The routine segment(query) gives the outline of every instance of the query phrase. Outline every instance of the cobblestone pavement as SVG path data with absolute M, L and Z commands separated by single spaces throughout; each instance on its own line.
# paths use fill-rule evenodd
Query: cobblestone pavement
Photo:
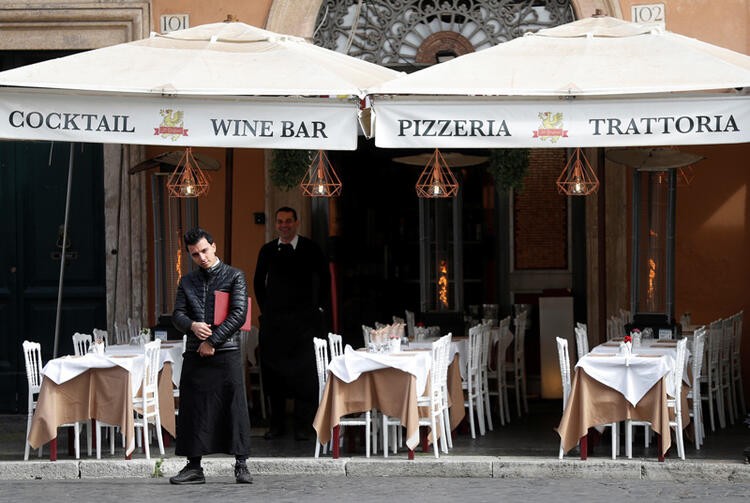
M 133 480 L 114 479 L 61 481 L 49 480 L 0 482 L 0 502 L 41 501 L 74 502 L 98 502 L 157 501 L 161 503 L 194 501 L 238 501 L 242 499 L 267 502 L 323 502 L 350 501 L 358 503 L 394 501 L 466 502 L 507 501 L 574 503 L 635 500 L 667 502 L 688 500 L 732 502 L 747 501 L 750 494 L 750 483 L 736 483 L 660 482 L 643 480 L 607 481 L 572 479 L 509 479 L 342 477 L 320 476 L 257 476 L 253 485 L 237 485 L 231 477 L 208 477 L 206 485 L 192 486 L 171 486 L 166 478 Z

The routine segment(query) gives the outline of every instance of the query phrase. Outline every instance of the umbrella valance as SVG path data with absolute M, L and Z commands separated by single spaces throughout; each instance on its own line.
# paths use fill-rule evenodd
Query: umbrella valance
M 299 38 L 274 33 L 241 23 L 214 23 L 137 41 L 89 51 L 0 73 L 0 138 L 137 144 L 354 150 L 356 146 L 359 101 L 366 88 L 401 75 L 389 69 L 313 45 Z

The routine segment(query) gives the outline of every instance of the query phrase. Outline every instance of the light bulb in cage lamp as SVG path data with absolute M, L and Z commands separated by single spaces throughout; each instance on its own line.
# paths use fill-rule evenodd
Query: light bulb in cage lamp
M 458 182 L 438 149 L 435 150 L 429 159 L 416 184 L 416 191 L 419 198 L 444 198 L 453 197 L 457 194 L 458 186 Z
M 593 169 L 580 148 L 576 148 L 563 169 L 556 182 L 559 193 L 571 196 L 584 196 L 597 192 L 599 185 L 599 181 Z
M 342 185 L 336 172 L 330 162 L 324 150 L 319 150 L 314 157 L 300 186 L 305 196 L 312 197 L 334 197 L 340 195 Z
M 210 180 L 206 174 L 202 171 L 192 155 L 192 149 L 188 147 L 180 159 L 173 172 L 171 173 L 167 182 L 167 187 L 170 197 L 181 198 L 192 198 L 201 196 L 208 192 Z

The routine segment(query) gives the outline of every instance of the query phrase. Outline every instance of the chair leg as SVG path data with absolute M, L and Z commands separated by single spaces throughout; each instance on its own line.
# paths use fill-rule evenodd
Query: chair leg
M 143 422 L 143 429 L 142 427 L 143 435 L 143 447 L 145 456 L 147 460 L 150 460 L 150 451 L 149 432 L 148 434 L 149 429 L 148 422 L 144 417 Z
M 27 416 L 27 420 L 26 439 L 24 455 L 25 462 L 29 458 L 30 446 L 28 439 L 30 433 L 31 423 L 32 423 L 33 411 L 30 410 Z
M 365 426 L 365 432 L 366 454 L 367 459 L 370 457 L 371 443 L 371 412 L 367 411 L 365 414 L 366 425 Z
M 472 439 L 476 439 L 476 435 L 474 423 L 474 406 L 473 401 L 471 397 L 471 393 L 469 390 L 468 395 L 469 396 L 468 403 L 469 416 L 470 430 Z
M 625 436 L 626 434 L 625 443 L 626 456 L 628 459 L 632 459 L 632 424 L 630 420 L 626 420 L 625 425 Z
M 618 423 L 610 423 L 611 435 L 611 447 L 612 451 L 611 456 L 612 460 L 616 459 L 618 447 Z
M 383 455 L 386 459 L 388 456 L 390 447 L 388 443 L 388 417 L 386 414 L 382 414 L 382 425 L 383 447 Z

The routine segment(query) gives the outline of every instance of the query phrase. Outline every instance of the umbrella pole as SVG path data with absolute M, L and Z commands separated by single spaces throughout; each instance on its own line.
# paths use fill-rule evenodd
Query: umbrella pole
M 69 210 L 71 194 L 72 179 L 73 171 L 74 149 L 74 143 L 70 144 L 69 164 L 66 197 L 64 218 L 61 256 L 57 303 L 54 342 L 53 358 L 57 358 L 58 352 L 59 331 L 60 327 L 62 298 L 63 283 L 66 258 L 66 250 L 68 227 Z

